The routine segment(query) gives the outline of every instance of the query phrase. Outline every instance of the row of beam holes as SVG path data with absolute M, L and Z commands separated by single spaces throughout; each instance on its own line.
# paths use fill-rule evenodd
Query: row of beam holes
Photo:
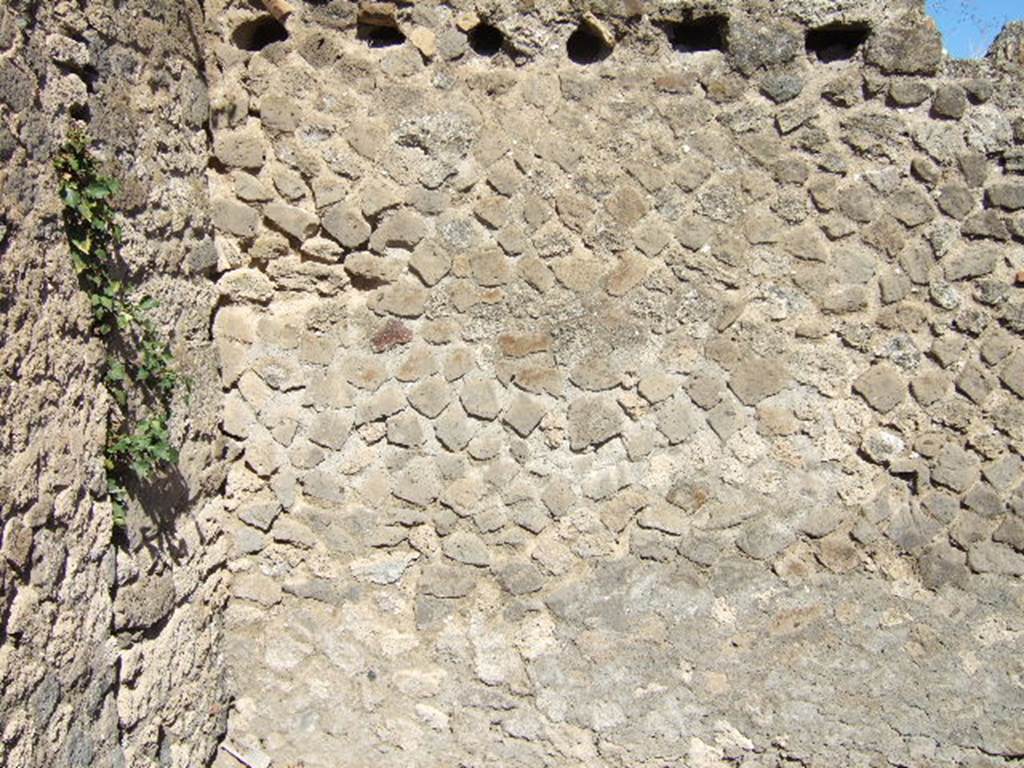
M 243 50 L 257 52 L 274 43 L 283 41 L 288 38 L 287 28 L 271 16 L 267 15 L 243 22 L 233 32 L 231 38 L 234 45 Z M 361 19 L 357 21 L 357 38 L 365 42 L 370 48 L 380 48 L 396 46 L 404 43 L 406 38 L 396 24 L 376 19 L 372 21 Z M 486 23 L 480 23 L 470 30 L 467 35 L 469 45 L 474 52 L 483 57 L 493 57 L 501 51 L 504 45 L 504 35 L 495 27 Z
M 805 40 L 807 53 L 825 63 L 852 59 L 870 35 L 870 27 L 864 23 L 827 25 L 808 31 Z M 710 15 L 665 25 L 665 33 L 674 50 L 686 53 L 727 49 L 728 19 L 720 15 Z M 575 64 L 586 65 L 602 61 L 612 53 L 612 47 L 592 24 L 584 20 L 570 36 L 566 44 L 567 55 Z M 232 34 L 232 42 L 243 50 L 258 51 L 273 43 L 286 40 L 289 32 L 270 15 L 241 23 Z M 364 41 L 372 48 L 396 46 L 405 42 L 405 36 L 394 23 L 360 20 L 357 24 L 357 38 Z M 467 33 L 469 46 L 477 55 L 489 58 L 498 54 L 505 46 L 503 32 L 490 24 L 480 23 Z
M 864 23 L 833 24 L 809 30 L 804 38 L 807 54 L 825 63 L 852 59 L 870 35 L 870 26 Z M 720 15 L 709 15 L 664 25 L 665 33 L 673 49 L 682 53 L 690 53 L 708 51 L 726 51 L 728 38 L 728 18 Z M 598 62 L 608 57 L 613 49 L 598 31 L 585 21 L 580 24 L 567 41 L 567 54 L 573 62 L 584 65 Z

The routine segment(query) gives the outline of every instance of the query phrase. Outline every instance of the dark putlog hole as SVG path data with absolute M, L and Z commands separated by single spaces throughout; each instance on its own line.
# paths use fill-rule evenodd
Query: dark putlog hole
M 854 24 L 831 24 L 808 31 L 805 40 L 806 51 L 823 63 L 852 59 L 870 35 L 870 26 L 864 23 Z
M 493 57 L 501 51 L 504 41 L 504 37 L 501 31 L 494 26 L 484 23 L 480 23 L 471 29 L 468 34 L 468 42 L 471 49 L 477 54 L 484 57 Z
M 727 46 L 728 26 L 728 21 L 725 16 L 717 15 L 711 15 L 702 17 L 686 19 L 666 26 L 666 34 L 674 50 L 685 53 L 716 50 L 725 51 Z
M 605 59 L 612 53 L 612 46 L 608 44 L 600 32 L 584 20 L 577 28 L 569 38 L 566 45 L 567 53 L 572 62 L 583 65 L 595 63 Z
M 231 38 L 234 45 L 243 50 L 250 51 L 259 51 L 276 42 L 280 42 L 288 39 L 288 33 L 285 26 L 268 14 L 242 23 L 233 32 Z
M 357 24 L 357 38 L 366 42 L 370 48 L 380 48 L 396 46 L 405 43 L 406 37 L 396 25 L 375 23 L 359 20 Z

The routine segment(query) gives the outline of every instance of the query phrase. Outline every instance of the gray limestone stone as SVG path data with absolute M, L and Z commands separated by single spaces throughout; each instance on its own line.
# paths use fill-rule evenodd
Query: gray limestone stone
M 905 107 L 918 106 L 928 99 L 932 94 L 934 88 L 927 82 L 922 80 L 906 78 L 900 78 L 891 80 L 889 87 L 888 94 L 891 101 L 898 106 Z
M 578 498 L 573 488 L 573 484 L 567 479 L 563 477 L 555 477 L 547 483 L 540 497 L 541 501 L 555 519 L 561 518 L 573 510 L 578 502 Z
M 1008 545 L 1018 553 L 1024 553 L 1024 520 L 1018 517 L 1008 517 L 993 534 L 993 540 L 1000 543 Z
M 679 394 L 661 404 L 658 409 L 656 419 L 657 430 L 668 440 L 670 446 L 685 442 L 691 439 L 699 424 L 697 412 L 686 397 Z
M 743 528 L 736 541 L 737 547 L 745 554 L 755 559 L 762 560 L 776 556 L 789 546 L 796 538 L 795 533 L 780 521 L 769 517 L 764 517 L 749 522 Z
M 769 74 L 761 83 L 761 92 L 775 103 L 784 103 L 790 101 L 800 95 L 804 86 L 804 81 L 799 75 L 782 72 Z
M 238 512 L 239 519 L 247 524 L 266 532 L 270 529 L 282 510 L 281 506 L 276 500 L 269 498 L 260 499 L 254 498 L 253 500 L 240 506 Z
M 986 187 L 986 197 L 991 205 L 1009 211 L 1015 211 L 1024 209 L 1024 182 L 999 182 Z
M 782 245 L 788 253 L 797 258 L 808 261 L 826 263 L 829 259 L 829 246 L 826 239 L 816 227 L 805 226 L 793 230 L 782 237 Z
M 659 371 L 654 371 L 643 376 L 638 383 L 638 393 L 651 404 L 656 404 L 670 397 L 678 390 L 680 385 L 677 379 L 669 374 Z
M 313 419 L 310 425 L 309 439 L 313 442 L 326 448 L 337 450 L 341 448 L 347 440 L 354 421 L 354 416 L 350 410 L 336 411 L 331 410 L 317 414 Z
M 978 479 L 980 475 L 980 462 L 976 455 L 950 442 L 937 455 L 932 471 L 932 478 L 935 482 L 956 492 L 962 492 L 968 490 Z
M 734 401 L 723 401 L 708 413 L 706 417 L 709 425 L 723 442 L 728 441 L 730 437 L 745 425 L 746 419 L 742 410 Z
M 339 203 L 327 209 L 322 216 L 322 226 L 327 233 L 346 249 L 356 249 L 366 244 L 372 231 L 370 225 L 366 222 L 358 208 L 343 203 Z
M 788 372 L 782 364 L 776 360 L 752 356 L 746 358 L 733 370 L 729 380 L 729 386 L 740 401 L 745 405 L 754 406 L 766 398 L 779 393 L 786 387 L 790 379 Z
M 943 262 L 946 279 L 952 281 L 957 281 L 987 275 L 995 269 L 999 259 L 998 253 L 990 248 L 984 247 L 980 248 L 976 247 L 961 253 L 955 254 Z
M 443 414 L 434 421 L 434 432 L 439 442 L 448 450 L 454 452 L 462 451 L 468 445 L 479 429 L 479 422 L 469 418 L 458 403 L 454 403 L 444 410 Z
M 278 94 L 265 94 L 260 101 L 260 117 L 264 126 L 273 130 L 284 132 L 294 131 L 298 126 L 302 117 L 302 111 L 293 99 L 287 96 Z
M 262 167 L 265 158 L 266 146 L 265 140 L 260 130 L 253 125 L 232 130 L 219 131 L 215 137 L 213 149 L 216 159 L 226 166 L 239 168 L 258 169 Z
M 426 241 L 417 246 L 409 260 L 409 267 L 421 280 L 427 287 L 432 287 L 442 280 L 449 272 L 452 266 L 452 260 L 449 254 L 439 245 Z M 325 217 L 325 227 L 327 226 Z
M 1008 241 L 1011 237 L 1011 230 L 1006 219 L 996 210 L 986 210 L 974 213 L 966 217 L 961 228 L 961 232 L 965 237 L 979 239 L 990 239 L 1000 241 Z
M 542 401 L 536 398 L 527 395 L 517 394 L 512 399 L 503 416 L 503 422 L 509 425 L 519 435 L 524 438 L 528 437 L 538 425 L 547 411 Z
M 392 493 L 398 498 L 420 507 L 426 507 L 436 500 L 442 489 L 442 483 L 436 462 L 430 458 L 423 457 L 411 460 L 405 468 L 398 473 L 393 486 Z
M 469 261 L 473 279 L 479 285 L 483 287 L 494 287 L 504 285 L 511 279 L 512 274 L 511 263 L 507 256 L 498 248 L 490 248 L 481 250 L 471 254 Z
M 916 400 L 923 406 L 928 406 L 944 398 L 949 391 L 951 382 L 946 375 L 938 371 L 927 371 L 913 378 L 910 383 L 910 390 Z
M 968 565 L 973 572 L 980 573 L 989 573 L 1017 577 L 1024 576 L 1024 556 L 1011 548 L 995 542 L 979 542 L 968 548 L 967 559 Z
M 964 116 L 968 106 L 967 95 L 963 88 L 955 84 L 944 84 L 937 89 L 933 98 L 931 108 L 932 113 L 943 118 L 958 120 Z
M 694 378 L 687 387 L 687 391 L 694 403 L 703 409 L 707 410 L 714 407 L 721 399 L 724 391 L 724 384 L 714 376 L 708 375 L 701 375 Z
M 460 395 L 462 404 L 468 414 L 479 419 L 493 420 L 501 413 L 501 406 L 498 400 L 494 385 L 491 381 L 484 379 L 468 379 L 463 382 Z
M 211 202 L 211 218 L 215 227 L 223 232 L 241 237 L 255 237 L 259 226 L 260 218 L 256 210 L 242 203 L 232 200 L 218 197 Z
M 476 583 L 476 577 L 472 570 L 446 565 L 432 564 L 424 567 L 419 580 L 419 591 L 423 593 L 434 597 L 451 599 L 465 597 L 471 593 Z
M 272 579 L 258 573 L 241 574 L 232 584 L 234 596 L 254 602 L 264 607 L 268 608 L 280 602 L 283 596 L 283 592 L 280 585 Z
M 918 559 L 918 564 L 922 582 L 927 589 L 937 590 L 948 584 L 962 587 L 969 575 L 966 563 L 966 554 L 944 542 L 940 542 L 933 546 Z
M 495 576 L 502 587 L 512 595 L 519 596 L 538 592 L 544 587 L 545 579 L 540 570 L 533 563 L 523 562 L 512 562 L 496 569 Z
M 1008 454 L 985 465 L 982 471 L 986 480 L 1002 494 L 1005 494 L 1020 482 L 1024 481 L 1024 461 L 1018 455 Z
M 387 218 L 375 229 L 370 239 L 371 248 L 376 251 L 388 248 L 399 248 L 411 250 L 428 234 L 427 226 L 423 218 L 412 210 L 400 210 Z
M 998 493 L 991 487 L 984 483 L 980 482 L 974 485 L 964 498 L 964 506 L 981 516 L 989 519 L 996 518 L 1004 512 L 1005 506 Z
M 414 386 L 408 395 L 408 400 L 414 409 L 429 419 L 433 419 L 440 415 L 448 406 L 452 398 L 452 394 L 444 378 L 438 375 L 433 375 Z
M 404 279 L 385 289 L 379 303 L 379 308 L 383 311 L 403 318 L 418 318 L 424 313 L 428 296 L 427 292 L 419 285 L 409 280 Z
M 943 48 L 941 35 L 932 19 L 917 11 L 908 11 L 894 23 L 886 26 L 873 35 L 867 48 L 865 58 L 868 64 L 874 65 L 887 74 L 931 75 L 935 73 L 943 59 Z
M 674 536 L 682 535 L 690 529 L 690 516 L 687 511 L 676 506 L 662 501 L 656 501 L 642 509 L 637 516 L 637 524 L 642 528 L 653 529 Z
M 570 403 L 567 414 L 568 428 L 571 448 L 576 452 L 592 446 L 596 447 L 621 434 L 623 419 L 622 409 L 614 399 L 606 395 L 578 397 Z
M 391 259 L 361 251 L 347 255 L 344 265 L 345 271 L 351 278 L 354 285 L 374 287 L 395 282 L 400 275 L 399 263 Z
M 589 358 L 570 369 L 569 378 L 571 382 L 581 389 L 593 392 L 605 391 L 616 388 L 621 380 L 621 371 L 613 363 L 603 358 Z
M 408 411 L 404 411 L 389 418 L 386 423 L 387 427 L 387 439 L 389 443 L 405 447 L 414 447 L 422 445 L 426 438 L 419 418 L 414 414 Z
M 903 378 L 895 367 L 887 363 L 880 363 L 873 366 L 855 380 L 853 384 L 853 391 L 861 396 L 873 408 L 882 413 L 888 413 L 904 401 L 907 393 L 907 385 Z
M 477 567 L 488 567 L 491 563 L 491 555 L 485 543 L 478 535 L 468 532 L 456 531 L 445 538 L 442 544 L 442 550 L 447 557 L 457 562 Z
M 268 277 L 256 269 L 243 268 L 233 270 L 224 274 L 218 282 L 217 287 L 221 294 L 236 301 L 245 302 L 249 301 L 261 303 L 269 301 L 273 295 L 273 285 Z
M 349 563 L 349 570 L 356 581 L 370 583 L 383 586 L 398 583 L 402 578 L 413 561 L 419 558 L 419 554 L 415 552 L 401 551 L 393 552 L 374 552 L 367 557 L 354 560 Z
M 902 438 L 897 434 L 889 430 L 878 428 L 873 428 L 865 431 L 861 444 L 861 450 L 874 462 L 880 464 L 887 464 L 902 453 L 906 446 Z
M 315 235 L 319 228 L 319 219 L 315 214 L 298 207 L 276 202 L 264 206 L 264 214 L 272 223 L 291 236 L 301 241 L 305 240 Z
M 358 426 L 382 420 L 402 410 L 406 404 L 406 399 L 401 390 L 394 383 L 385 386 L 366 399 L 359 403 L 356 409 L 354 424 Z
M 1003 366 L 999 374 L 999 378 L 1004 386 L 1019 397 L 1024 398 L 1024 350 L 1018 350 L 1011 356 Z
M 965 366 L 955 380 L 956 389 L 978 405 L 983 403 L 996 387 L 995 379 L 979 365 L 972 363 Z
M 944 214 L 961 221 L 966 218 L 976 205 L 974 196 L 968 188 L 959 184 L 949 184 L 941 187 L 937 190 L 936 201 L 939 208 Z

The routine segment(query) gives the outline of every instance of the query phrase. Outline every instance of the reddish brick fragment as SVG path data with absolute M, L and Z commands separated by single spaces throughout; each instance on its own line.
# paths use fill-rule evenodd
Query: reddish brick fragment
M 413 340 L 413 333 L 404 323 L 396 319 L 389 319 L 370 340 L 373 351 L 378 353 L 387 351 L 397 346 L 408 344 Z

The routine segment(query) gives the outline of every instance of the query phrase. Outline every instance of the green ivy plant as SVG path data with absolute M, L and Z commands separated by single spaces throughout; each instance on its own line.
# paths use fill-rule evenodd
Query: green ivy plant
M 124 526 L 132 489 L 159 475 L 177 462 L 178 454 L 169 435 L 172 398 L 180 382 L 167 341 L 162 337 L 148 314 L 157 303 L 150 297 L 133 298 L 121 278 L 117 251 L 123 237 L 110 199 L 121 189 L 117 181 L 103 174 L 84 132 L 71 132 L 54 161 L 63 208 L 63 220 L 75 273 L 91 304 L 93 332 L 105 341 L 107 352 L 103 381 L 116 407 L 110 412 L 105 453 L 106 483 L 116 526 Z

